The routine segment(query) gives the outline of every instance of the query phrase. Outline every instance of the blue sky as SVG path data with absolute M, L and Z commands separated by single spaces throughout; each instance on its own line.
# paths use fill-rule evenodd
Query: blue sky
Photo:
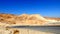
M 15 14 L 17 15 L 25 13 L 28 14 L 41 14 L 42 16 L 55 17 L 60 17 L 59 13 L 60 15 L 60 0 L 0 0 L 0 13 L 4 13 Z

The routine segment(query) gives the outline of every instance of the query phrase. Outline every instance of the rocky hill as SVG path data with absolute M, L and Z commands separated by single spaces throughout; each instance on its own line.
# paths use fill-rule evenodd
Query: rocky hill
M 56 22 L 60 21 L 60 18 L 55 18 L 43 17 L 41 15 L 37 14 L 30 14 L 32 15 L 25 14 L 19 15 L 7 14 L 0 14 L 0 23 L 11 24 L 20 24 L 18 25 L 25 24 L 43 24 L 47 22 Z

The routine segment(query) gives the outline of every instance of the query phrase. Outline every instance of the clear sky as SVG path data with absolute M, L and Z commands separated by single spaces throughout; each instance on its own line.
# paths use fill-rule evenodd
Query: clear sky
M 60 0 L 0 0 L 0 13 L 4 13 L 17 14 L 17 15 L 25 13 L 28 14 L 41 14 L 42 16 L 55 17 L 60 17 Z

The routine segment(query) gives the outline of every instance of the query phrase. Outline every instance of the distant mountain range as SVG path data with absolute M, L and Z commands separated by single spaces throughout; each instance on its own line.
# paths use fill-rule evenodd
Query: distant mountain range
M 43 24 L 47 22 L 60 22 L 60 18 L 54 18 L 50 17 L 52 18 L 48 17 L 44 17 L 38 14 L 30 14 L 32 15 L 26 14 L 19 15 L 7 14 L 0 14 L 0 23 L 11 24 L 20 24 L 18 25 L 25 24 L 39 24 L 37 25 L 42 24 Z

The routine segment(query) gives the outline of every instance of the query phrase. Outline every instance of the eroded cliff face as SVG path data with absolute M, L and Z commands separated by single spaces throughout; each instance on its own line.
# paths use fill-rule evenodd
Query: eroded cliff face
M 14 23 L 16 21 L 14 21 L 16 17 L 15 15 L 9 14 L 0 14 L 0 22 L 5 23 Z
M 41 15 L 37 14 L 28 15 L 28 14 L 17 15 L 9 14 L 0 14 L 0 21 L 1 23 L 12 24 L 21 24 L 19 25 L 24 24 L 43 24 L 47 22 L 56 22 L 60 21 L 60 19 L 58 18 L 52 18 L 54 19 L 50 18 L 42 17 Z M 58 21 L 58 19 L 59 19 L 59 20 Z
M 25 23 L 25 24 L 37 24 L 39 23 L 41 24 L 47 20 L 39 15 L 37 14 L 34 14 L 34 15 L 27 15 L 27 14 L 23 14 L 17 17 L 17 20 L 16 21 L 17 23 Z M 17 21 L 17 20 L 19 20 Z M 19 21 L 19 22 L 18 22 Z

